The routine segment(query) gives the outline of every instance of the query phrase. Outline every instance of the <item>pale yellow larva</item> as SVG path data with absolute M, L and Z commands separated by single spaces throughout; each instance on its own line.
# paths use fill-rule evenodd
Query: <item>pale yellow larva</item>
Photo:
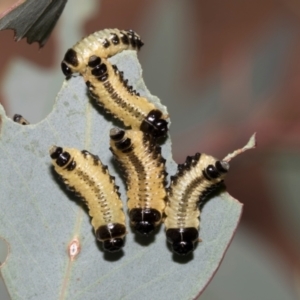
M 28 125 L 30 124 L 29 121 L 26 120 L 22 115 L 16 114 L 13 116 L 13 121 L 20 124 L 21 125 Z
M 125 131 L 114 127 L 110 132 L 110 148 L 116 159 L 123 169 L 126 180 L 129 215 L 131 223 L 136 231 L 144 235 L 148 235 L 161 223 L 163 213 L 165 206 L 166 195 L 165 184 L 166 177 L 165 166 L 165 160 L 161 155 L 161 148 L 147 135 L 140 131 L 129 130 Z
M 228 162 L 220 161 L 209 155 L 196 153 L 196 156 L 188 156 L 185 163 L 178 165 L 178 170 L 175 176 L 171 176 L 171 182 L 168 191 L 168 196 L 167 205 L 165 209 L 165 213 L 166 217 L 164 221 L 168 242 L 171 243 L 173 252 L 180 255 L 186 255 L 193 251 L 199 239 L 200 212 L 199 205 L 207 196 L 221 185 L 229 168 Z
M 63 70 L 64 75 L 68 77 L 74 73 L 84 74 L 88 63 L 91 56 L 95 55 L 103 58 L 107 58 L 112 56 L 124 50 L 130 49 L 135 50 L 139 50 L 143 46 L 143 42 L 138 34 L 131 30 L 107 29 L 103 29 L 105 30 L 98 31 L 91 34 L 75 44 L 72 48 L 67 51 L 61 64 L 62 72 Z
M 122 203 L 120 199 L 120 195 L 114 179 L 109 173 L 107 167 L 103 165 L 98 157 L 85 150 L 81 151 L 73 148 L 64 148 L 52 146 L 49 152 L 52 159 L 52 163 L 55 170 L 60 176 L 69 189 L 74 191 L 84 200 L 88 207 L 92 225 L 94 227 L 96 238 L 103 243 L 104 250 L 111 252 L 119 251 L 123 246 L 126 232 L 125 221 L 125 216 L 122 207 Z
M 130 127 L 135 130 L 140 130 L 149 134 L 154 138 L 158 138 L 166 135 L 168 130 L 167 115 L 163 115 L 161 111 L 156 108 L 153 103 L 149 102 L 145 97 L 141 97 L 131 86 L 128 86 L 127 80 L 124 80 L 123 73 L 118 70 L 117 66 L 110 64 L 107 59 L 103 59 L 98 56 L 93 56 L 90 62 L 87 70 L 83 77 L 92 97 L 96 99 L 97 103 L 102 106 L 116 118 L 122 121 L 125 125 Z

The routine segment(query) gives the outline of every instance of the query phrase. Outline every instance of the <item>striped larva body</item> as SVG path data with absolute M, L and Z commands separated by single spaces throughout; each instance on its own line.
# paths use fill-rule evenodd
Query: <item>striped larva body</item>
M 29 121 L 26 120 L 22 115 L 16 114 L 13 116 L 13 121 L 20 124 L 21 125 L 28 125 L 30 124 Z
M 228 162 L 220 161 L 209 155 L 197 153 L 195 156 L 188 156 L 185 163 L 178 165 L 178 170 L 175 176 L 172 176 L 170 185 L 168 189 L 168 199 L 165 211 L 166 217 L 164 221 L 166 229 L 167 240 L 172 244 L 172 248 L 174 252 L 180 255 L 185 255 L 194 250 L 195 246 L 199 239 L 199 218 L 200 216 L 199 203 L 206 198 L 208 194 L 214 191 L 217 187 L 221 185 L 229 168 Z
M 113 252 L 120 250 L 123 246 L 126 232 L 125 221 L 125 216 L 123 211 L 118 188 L 115 184 L 114 177 L 110 176 L 107 167 L 103 165 L 98 157 L 93 155 L 86 150 L 80 151 L 73 148 L 63 148 L 54 146 L 49 150 L 55 170 L 60 176 L 69 189 L 73 191 L 81 197 L 87 205 L 89 209 L 89 213 L 92 219 L 91 223 L 94 228 L 96 237 L 99 241 L 103 242 L 103 246 L 106 251 Z
M 155 138 L 165 136 L 168 130 L 168 123 L 166 120 L 167 116 L 164 116 L 160 110 L 156 109 L 153 103 L 149 102 L 146 98 L 142 97 L 130 86 L 128 86 L 128 80 L 123 79 L 123 72 L 118 70 L 117 66 L 111 64 L 105 59 L 103 59 L 98 56 L 91 56 L 89 63 L 89 68 L 83 76 L 87 86 L 93 98 L 95 98 L 98 104 L 102 106 L 115 117 L 121 120 L 125 125 L 130 127 L 135 130 L 140 130 L 149 134 Z
M 150 234 L 162 221 L 162 216 L 165 206 L 166 195 L 165 184 L 166 177 L 165 166 L 165 160 L 161 155 L 161 150 L 144 132 L 131 130 L 125 131 L 114 127 L 110 132 L 110 148 L 115 157 L 123 169 L 126 180 L 128 202 L 127 205 L 129 210 L 130 220 L 132 225 L 136 231 L 144 235 Z
M 74 73 L 80 73 L 82 76 L 85 72 L 90 57 L 94 55 L 98 56 L 102 58 L 107 58 L 112 56 L 124 50 L 138 50 L 144 45 L 139 35 L 137 35 L 134 31 L 130 30 L 109 29 L 106 29 L 96 32 L 95 32 L 84 38 L 67 51 L 61 64 L 62 70 L 65 76 L 69 77 Z

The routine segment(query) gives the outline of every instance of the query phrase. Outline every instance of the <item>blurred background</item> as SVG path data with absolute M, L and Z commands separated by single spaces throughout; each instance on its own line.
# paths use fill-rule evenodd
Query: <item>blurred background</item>
M 145 45 L 139 54 L 145 82 L 151 93 L 159 97 L 168 108 L 171 119 L 171 134 L 173 145 L 173 156 L 176 162 L 182 163 L 187 156 L 200 152 L 208 153 L 220 158 L 245 144 L 253 132 L 257 132 L 258 148 L 235 158 L 231 163 L 231 169 L 226 181 L 227 191 L 245 205 L 240 227 L 216 275 L 202 295 L 200 299 L 300 299 L 300 204 L 299 200 L 300 186 L 300 3 L 295 0 L 242 1 L 238 0 L 183 1 L 175 0 L 148 1 L 130 0 L 101 1 L 89 0 L 73 0 L 68 2 L 56 27 L 49 40 L 43 48 L 39 49 L 38 44 L 28 45 L 26 41 L 14 42 L 12 31 L 0 31 L 0 101 L 10 118 L 17 112 L 33 123 L 41 121 L 51 110 L 64 78 L 60 70 L 60 63 L 66 50 L 85 35 L 106 28 L 132 29 L 142 36 Z M 0 13 L 7 9 L 16 0 L 1 0 Z

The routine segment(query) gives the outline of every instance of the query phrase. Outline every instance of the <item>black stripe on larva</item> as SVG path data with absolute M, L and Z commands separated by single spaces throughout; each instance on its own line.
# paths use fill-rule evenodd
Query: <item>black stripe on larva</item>
M 79 62 L 78 60 L 76 51 L 72 49 L 68 49 L 68 51 L 66 53 L 64 57 L 64 61 L 73 66 L 76 67 L 78 66 Z
M 187 255 L 193 251 L 195 247 L 198 240 L 199 235 L 199 231 L 195 228 L 194 227 L 191 227 L 187 228 L 171 228 L 166 231 L 166 234 L 168 242 L 171 243 L 172 248 L 173 252 L 174 252 L 179 255 Z
M 127 104 L 118 94 L 110 83 L 109 81 L 108 81 L 103 84 L 103 85 L 106 90 L 110 95 L 111 99 L 123 109 L 128 112 L 132 114 L 137 118 L 140 116 L 140 112 L 138 110 L 134 110 L 134 108 Z M 101 99 L 98 100 L 101 101 Z
M 123 85 L 126 89 L 131 95 L 135 95 L 140 96 L 140 94 L 133 89 L 133 87 L 128 85 L 128 79 L 124 80 L 124 72 L 120 71 L 119 70 L 117 66 L 116 65 L 112 65 L 112 67 L 116 75 L 120 76 L 119 77 L 120 83 L 121 81 Z
M 124 245 L 124 236 L 126 233 L 126 229 L 124 225 L 116 223 L 112 224 L 101 226 L 96 230 L 96 235 L 97 239 L 102 241 L 103 242 L 103 246 L 106 251 L 113 252 L 119 251 Z
M 199 200 L 197 204 L 200 210 L 201 211 L 204 205 L 210 198 L 214 193 L 220 191 L 220 189 L 225 188 L 225 185 L 223 180 L 219 182 L 210 186 L 202 192 L 199 196 Z
M 189 199 L 191 196 L 194 190 L 200 185 L 203 180 L 204 179 L 200 176 L 201 177 L 197 177 L 192 180 L 186 187 L 184 191 L 184 194 L 182 195 L 182 199 Z

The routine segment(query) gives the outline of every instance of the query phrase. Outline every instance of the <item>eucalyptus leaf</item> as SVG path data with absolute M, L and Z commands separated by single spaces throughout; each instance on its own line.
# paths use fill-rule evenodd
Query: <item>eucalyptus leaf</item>
M 38 42 L 41 48 L 45 44 L 62 12 L 66 4 L 67 0 L 25 0 L 25 1 L 18 3 L 6 12 L 5 12 L 0 20 L 0 30 L 9 29 L 13 29 L 15 33 L 15 38 L 17 41 L 27 36 L 27 42 L 30 44 L 34 42 Z
M 129 226 L 125 246 L 122 252 L 112 254 L 103 252 L 102 247 L 96 241 L 87 211 L 80 201 L 65 189 L 58 180 L 52 168 L 48 150 L 52 144 L 87 150 L 99 156 L 104 164 L 108 165 L 111 172 L 116 178 L 126 208 L 126 196 L 123 181 L 112 159 L 112 155 L 109 150 L 109 129 L 114 126 L 122 126 L 103 113 L 88 96 L 86 87 L 82 78 L 78 76 L 64 82 L 53 109 L 46 119 L 37 124 L 22 126 L 7 118 L 1 106 L 0 159 L 0 235 L 7 240 L 10 246 L 10 254 L 1 269 L 2 274 L 12 299 L 155 299 L 174 300 L 193 299 L 204 289 L 217 269 L 232 238 L 241 215 L 242 205 L 225 192 L 212 199 L 204 206 L 201 216 L 201 225 L 200 236 L 202 240 L 198 245 L 193 254 L 187 257 L 178 257 L 172 254 L 166 240 L 163 225 L 153 237 L 143 238 L 136 235 Z M 148 92 L 142 79 L 142 72 L 135 52 L 125 51 L 110 59 L 122 71 L 139 93 L 154 102 L 161 109 L 166 109 L 159 104 L 159 100 Z M 171 156 L 171 141 L 169 136 L 162 146 L 164 156 L 167 160 L 167 172 L 171 175 L 175 174 L 177 166 Z M 69 243 L 76 237 L 80 244 L 80 252 L 74 260 L 70 259 L 67 251 Z

